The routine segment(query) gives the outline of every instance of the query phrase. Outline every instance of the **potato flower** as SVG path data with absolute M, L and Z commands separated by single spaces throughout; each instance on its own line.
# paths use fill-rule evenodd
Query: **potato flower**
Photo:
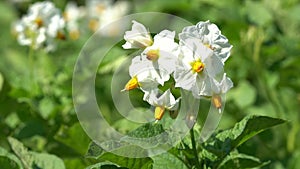
M 79 23 L 78 25 L 79 20 L 83 18 L 85 16 L 85 12 L 84 8 L 80 7 L 77 6 L 75 2 L 69 1 L 71 2 L 68 2 L 65 8 L 63 15 L 64 19 L 66 23 L 66 27 L 69 34 L 69 37 L 73 40 L 75 40 L 79 38 L 80 34 Z
M 230 55 L 230 51 L 232 47 L 232 46 L 228 41 L 228 40 L 225 36 L 221 34 L 221 32 L 217 26 L 209 21 L 205 21 L 205 22 L 201 21 L 195 25 L 185 27 L 179 35 L 179 39 L 183 42 L 187 39 L 191 38 L 195 38 L 199 40 L 199 42 L 203 43 L 204 45 L 213 50 L 214 53 L 221 59 L 223 63 L 227 60 Z
M 41 47 L 46 47 L 45 49 L 49 51 L 55 48 L 54 40 L 59 39 L 63 40 L 65 37 L 64 31 L 65 23 L 61 15 L 60 11 L 56 8 L 52 2 L 44 1 L 46 2 L 38 2 L 29 7 L 28 14 L 22 17 L 14 26 L 14 31 L 17 37 L 18 42 L 22 45 L 29 46 L 33 48 L 33 49 L 37 49 Z
M 175 98 L 172 94 L 170 90 L 171 89 L 169 89 L 162 94 L 161 95 L 158 89 L 154 90 L 153 90 L 147 94 L 144 98 L 144 100 L 148 102 L 151 105 L 155 107 L 155 113 L 154 111 L 155 119 L 160 121 L 166 111 L 175 111 L 178 109 L 179 105 L 180 98 L 176 99 Z
M 211 93 L 211 78 L 215 78 L 223 69 L 223 64 L 221 60 L 214 53 L 210 48 L 208 48 L 203 44 L 198 42 L 198 40 L 194 38 L 186 39 L 184 43 L 181 43 L 181 54 L 176 67 L 174 74 L 174 78 L 176 83 L 174 87 L 179 87 L 191 91 L 196 98 L 200 98 L 200 96 L 209 96 Z
M 150 46 L 154 43 L 153 42 L 152 38 L 149 32 L 145 27 L 144 25 L 136 21 L 132 21 L 133 25 L 132 24 L 132 28 L 130 31 L 126 31 L 124 37 L 124 38 L 126 42 L 122 47 L 125 49 L 141 48 L 145 48 Z

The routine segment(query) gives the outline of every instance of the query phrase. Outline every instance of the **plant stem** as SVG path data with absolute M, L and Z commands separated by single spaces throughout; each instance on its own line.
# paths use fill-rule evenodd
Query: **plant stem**
M 32 47 L 29 47 L 28 57 L 29 63 L 29 73 L 30 87 L 31 93 L 32 93 L 34 86 L 34 74 L 33 65 L 34 67 L 33 58 L 33 51 Z
M 190 130 L 191 139 L 192 147 L 195 158 L 196 163 L 196 167 L 200 169 L 201 167 L 199 160 L 197 149 L 196 144 L 194 133 L 194 131 L 193 126 Z

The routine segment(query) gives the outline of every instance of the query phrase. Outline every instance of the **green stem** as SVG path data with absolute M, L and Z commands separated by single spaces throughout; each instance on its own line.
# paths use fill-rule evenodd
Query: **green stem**
M 197 149 L 196 144 L 194 133 L 194 131 L 193 126 L 190 130 L 191 140 L 193 153 L 194 153 L 196 163 L 196 167 L 200 169 L 201 167 L 199 160 Z
M 30 88 L 31 96 L 33 97 L 36 93 L 37 88 L 38 86 L 37 81 L 35 77 L 35 70 L 34 55 L 34 50 L 31 46 L 29 49 L 28 55 L 29 65 L 29 72 Z
M 30 86 L 31 92 L 33 91 L 34 83 L 34 71 L 33 66 L 34 68 L 33 57 L 33 51 L 32 47 L 29 47 L 28 57 L 29 63 L 29 74 Z

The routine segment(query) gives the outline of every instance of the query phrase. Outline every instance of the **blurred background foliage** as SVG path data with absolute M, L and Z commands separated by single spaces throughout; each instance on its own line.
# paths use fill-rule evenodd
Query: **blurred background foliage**
M 225 70 L 236 86 L 228 93 L 225 111 L 218 129 L 229 128 L 248 114 L 258 114 L 287 119 L 289 123 L 262 133 L 240 147 L 238 151 L 258 157 L 263 161 L 270 161 L 271 163 L 263 168 L 282 169 L 296 169 L 300 167 L 300 102 L 300 0 L 228 0 L 224 1 L 214 0 L 131 0 L 130 5 L 130 13 L 153 11 L 169 13 L 183 18 L 195 24 L 200 21 L 207 20 L 217 24 L 233 46 L 231 57 L 225 66 Z M 60 157 L 68 169 L 83 168 L 94 163 L 93 160 L 84 158 L 90 140 L 79 125 L 72 103 L 72 73 L 78 55 L 82 47 L 92 33 L 87 31 L 76 41 L 68 40 L 59 43 L 57 50 L 51 53 L 46 53 L 42 50 L 35 52 L 33 61 L 35 77 L 39 84 L 35 84 L 30 77 L 30 63 L 28 57 L 28 48 L 19 45 L 11 32 L 11 24 L 25 13 L 29 5 L 37 1 L 6 0 L 0 2 L 0 23 L 1 27 L 0 44 L 0 146 L 7 150 L 11 150 L 7 138 L 11 136 L 19 140 L 32 151 L 43 153 L 47 152 Z M 97 98 L 110 98 L 110 80 L 114 70 L 99 71 L 96 83 Z M 104 100 L 102 111 L 108 118 L 114 119 L 115 110 L 112 110 L 113 104 L 111 99 Z M 52 0 L 62 11 L 68 0 Z M 79 0 L 75 2 L 80 5 L 85 5 L 85 0 Z M 120 124 L 115 124 L 121 128 Z

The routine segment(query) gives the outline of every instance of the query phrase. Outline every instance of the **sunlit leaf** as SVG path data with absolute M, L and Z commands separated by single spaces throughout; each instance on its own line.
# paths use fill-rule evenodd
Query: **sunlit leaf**
M 153 160 L 153 169 L 175 169 L 173 168 L 187 169 L 187 167 L 184 162 L 183 162 L 179 159 L 173 155 L 169 153 L 165 153 L 151 157 Z
M 117 155 L 113 153 L 109 152 L 107 152 L 104 150 L 99 146 L 96 143 L 92 142 L 89 147 L 86 157 L 91 158 L 99 159 L 109 161 L 119 166 L 128 168 L 137 169 L 147 169 L 152 165 L 152 161 L 151 158 L 148 157 L 144 158 L 131 158 Z M 125 152 L 129 155 L 127 156 L 133 155 L 137 152 L 134 151 L 139 150 L 135 147 L 136 148 L 128 147 L 124 147 L 120 149 L 115 152 L 118 153 L 117 151 L 122 151 L 123 153 Z
M 285 120 L 277 118 L 274 118 L 266 116 L 262 116 L 250 115 L 252 116 L 248 116 L 239 122 L 235 124 L 235 125 L 232 129 L 226 130 L 218 134 L 216 137 L 222 141 L 225 141 L 226 139 L 230 139 L 231 150 L 232 149 L 236 147 L 237 147 L 254 136 L 269 128 L 286 122 Z
M 43 153 L 38 153 L 30 151 L 20 142 L 17 139 L 10 137 L 9 136 L 8 140 L 11 146 L 11 147 L 21 161 L 24 166 L 24 168 L 34 168 L 53 169 L 58 169 L 56 168 L 64 169 L 65 167 L 63 162 L 61 159 L 54 155 Z
M 218 169 L 238 168 L 241 169 L 246 168 L 250 168 L 261 167 L 268 164 L 268 162 L 262 163 L 258 158 L 251 156 L 243 154 L 237 153 L 232 153 L 226 157 L 218 167 Z

